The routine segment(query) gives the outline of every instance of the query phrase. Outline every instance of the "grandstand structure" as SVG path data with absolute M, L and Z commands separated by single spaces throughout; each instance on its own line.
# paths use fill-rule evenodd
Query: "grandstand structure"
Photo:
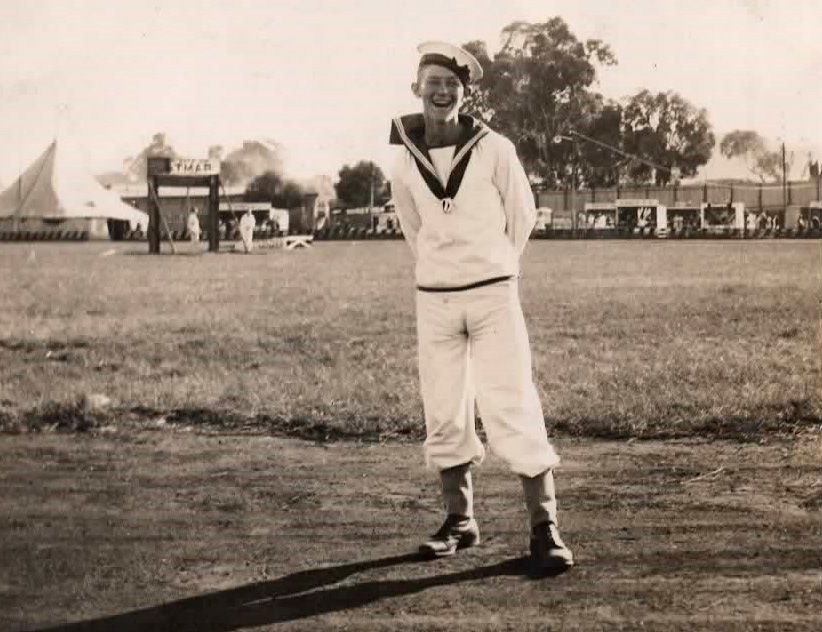
M 554 191 L 537 190 L 535 196 L 538 207 L 551 210 L 551 222 L 536 232 L 537 236 L 567 238 L 616 237 L 737 237 L 746 238 L 769 237 L 820 237 L 822 178 L 814 177 L 808 181 L 779 184 L 717 183 L 689 184 L 675 184 L 665 187 L 648 186 Z M 653 221 L 635 230 L 645 209 L 652 209 Z M 617 218 L 619 206 L 636 208 L 634 217 Z
M 809 181 L 768 184 L 734 183 L 674 184 L 666 187 L 644 186 L 628 186 L 606 189 L 589 189 L 550 191 L 540 190 L 536 192 L 538 206 L 551 208 L 557 213 L 570 215 L 572 205 L 582 211 L 586 202 L 614 202 L 618 199 L 656 199 L 667 207 L 698 205 L 702 203 L 719 205 L 741 201 L 752 212 L 783 210 L 790 206 L 808 206 L 811 202 L 822 200 L 822 178 L 815 178 Z

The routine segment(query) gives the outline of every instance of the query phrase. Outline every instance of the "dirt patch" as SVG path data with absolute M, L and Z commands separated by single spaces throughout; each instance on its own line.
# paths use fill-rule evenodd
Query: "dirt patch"
M 699 630 L 817 630 L 822 607 L 819 502 L 822 479 L 818 436 L 806 435 L 793 442 L 763 446 L 726 443 L 560 441 L 564 461 L 557 475 L 563 534 L 577 556 L 578 566 L 560 577 L 534 580 L 523 560 L 527 549 L 525 516 L 517 482 L 493 456 L 476 473 L 477 512 L 485 543 L 444 562 L 421 562 L 411 555 L 422 537 L 437 527 L 440 517 L 436 479 L 424 470 L 419 446 L 320 444 L 271 437 L 200 433 L 166 429 L 98 434 L 31 434 L 0 436 L 2 497 L 0 516 L 0 628 L 36 630 L 56 625 L 78 630 L 237 630 L 246 628 L 308 630 L 549 630 Z

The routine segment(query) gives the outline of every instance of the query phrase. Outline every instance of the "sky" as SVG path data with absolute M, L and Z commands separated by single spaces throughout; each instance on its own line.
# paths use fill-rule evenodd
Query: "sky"
M 611 46 L 619 65 L 600 70 L 597 91 L 618 100 L 646 88 L 654 92 L 674 90 L 697 106 L 706 108 L 718 138 L 732 129 L 753 129 L 776 145 L 784 141 L 802 163 L 811 148 L 822 158 L 822 4 L 817 0 L 540 0 L 257 0 L 132 2 L 88 0 L 35 1 L 0 4 L 0 182 L 7 186 L 60 133 L 79 141 L 88 169 L 94 173 L 121 169 L 123 159 L 138 153 L 157 132 L 165 132 L 173 146 L 186 157 L 205 157 L 210 145 L 221 144 L 230 152 L 245 140 L 272 139 L 283 145 L 286 175 L 299 178 L 320 174 L 335 176 L 343 165 L 373 159 L 388 173 L 393 155 L 387 141 L 391 117 L 420 108 L 410 89 L 418 57 L 416 44 L 433 38 L 461 44 L 477 38 L 486 42 L 491 53 L 498 49 L 500 30 L 515 19 L 539 23 L 560 15 L 580 39 L 599 38 Z

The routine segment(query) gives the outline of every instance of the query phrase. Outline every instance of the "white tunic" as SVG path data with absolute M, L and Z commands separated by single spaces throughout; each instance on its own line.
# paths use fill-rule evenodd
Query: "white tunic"
M 417 285 L 428 287 L 457 287 L 499 277 L 520 275 L 519 260 L 536 221 L 536 209 L 529 181 L 510 141 L 492 130 L 475 145 L 459 190 L 454 197 L 451 212 L 444 212 L 442 203 L 429 189 L 408 149 L 401 147 L 393 170 L 392 191 L 397 214 L 405 237 L 413 252 Z
M 187 226 L 188 232 L 192 240 L 198 240 L 200 235 L 201 230 L 199 220 L 196 214 L 190 213 L 188 219 Z
M 415 259 L 417 323 L 420 380 L 426 423 L 425 457 L 430 467 L 443 471 L 458 465 L 482 462 L 485 452 L 475 428 L 475 404 L 479 408 L 490 446 L 516 473 L 532 478 L 557 465 L 559 458 L 548 439 L 537 389 L 533 383 L 530 346 L 520 303 L 517 280 L 520 257 L 536 221 L 536 210 L 529 182 L 510 140 L 490 131 L 475 143 L 458 191 L 448 190 L 446 179 L 456 163 L 447 164 L 448 149 L 428 149 L 430 162 L 416 143 L 409 150 L 405 137 L 393 173 L 392 192 L 398 217 Z M 436 173 L 447 195 L 440 200 L 420 173 L 421 155 L 426 175 Z M 510 278 L 489 285 L 482 281 Z M 394 120 L 396 131 L 403 121 Z M 419 141 L 419 127 L 414 136 Z
M 256 221 L 253 214 L 247 213 L 241 218 L 240 223 L 240 231 L 246 235 L 253 235 L 254 228 L 256 227 Z

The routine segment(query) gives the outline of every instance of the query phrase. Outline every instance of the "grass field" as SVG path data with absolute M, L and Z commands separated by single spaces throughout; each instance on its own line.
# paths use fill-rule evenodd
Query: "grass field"
M 822 620 L 822 451 L 822 384 L 820 316 L 822 253 L 815 242 L 542 242 L 528 245 L 521 290 L 546 419 L 563 460 L 557 472 L 561 527 L 578 565 L 559 577 L 535 579 L 526 564 L 527 524 L 517 481 L 493 455 L 474 475 L 483 545 L 446 560 L 423 563 L 412 551 L 441 521 L 436 477 L 423 469 L 421 407 L 417 388 L 412 271 L 402 242 L 323 242 L 310 251 L 150 257 L 142 244 L 1 244 L 0 259 L 0 630 L 83 632 L 227 632 L 236 630 L 461 631 L 817 631 Z M 80 403 L 89 392 L 109 395 L 114 405 L 91 411 Z
M 101 257 L 111 244 L 4 244 L 0 253 L 0 419 L 6 427 L 84 426 L 131 418 L 232 427 L 253 427 L 310 438 L 420 439 L 421 407 L 417 387 L 412 271 L 406 246 L 400 242 L 332 242 L 299 252 L 271 251 L 258 255 L 147 256 L 145 244 L 118 245 L 115 255 Z M 773 432 L 789 433 L 819 422 L 822 414 L 822 367 L 820 357 L 820 298 L 822 294 L 822 258 L 817 241 L 697 242 L 535 242 L 526 251 L 521 293 L 534 351 L 535 374 L 549 427 L 572 436 L 662 438 L 697 436 L 759 438 Z M 102 393 L 114 399 L 110 417 L 91 419 L 74 406 L 82 393 Z

